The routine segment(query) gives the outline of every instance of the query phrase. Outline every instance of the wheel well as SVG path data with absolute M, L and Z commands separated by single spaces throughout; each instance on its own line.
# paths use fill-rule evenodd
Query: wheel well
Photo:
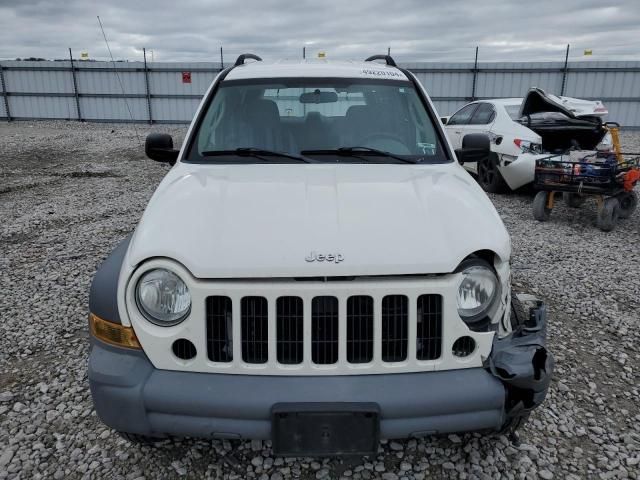
M 494 265 L 494 263 L 496 256 L 495 252 L 494 252 L 490 250 L 481 250 L 474 252 L 469 256 L 475 256 L 482 259 L 483 260 L 487 261 L 489 264 Z

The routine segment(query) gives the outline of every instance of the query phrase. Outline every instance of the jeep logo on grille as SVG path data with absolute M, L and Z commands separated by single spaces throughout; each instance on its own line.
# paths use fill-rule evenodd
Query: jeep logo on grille
M 343 262 L 344 258 L 341 253 L 325 254 L 317 253 L 313 251 L 305 258 L 306 262 L 329 262 L 338 263 Z

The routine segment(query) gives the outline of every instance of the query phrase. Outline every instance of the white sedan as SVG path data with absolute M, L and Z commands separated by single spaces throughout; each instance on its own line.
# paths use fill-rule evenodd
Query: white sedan
M 461 148 L 463 136 L 470 133 L 487 133 L 491 141 L 491 155 L 486 160 L 476 163 L 465 163 L 464 167 L 477 176 L 479 184 L 487 191 L 494 193 L 504 191 L 506 186 L 514 190 L 534 181 L 535 160 L 556 153 L 563 153 L 572 148 L 586 150 L 607 150 L 611 148 L 611 137 L 603 126 L 602 117 L 608 113 L 602 102 L 550 95 L 537 88 L 532 88 L 524 99 L 516 98 L 481 100 L 467 104 L 449 117 L 443 117 L 447 134 L 455 149 Z

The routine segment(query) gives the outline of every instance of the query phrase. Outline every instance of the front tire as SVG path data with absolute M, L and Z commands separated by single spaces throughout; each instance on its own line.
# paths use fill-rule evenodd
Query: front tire
M 484 191 L 491 193 L 503 193 L 506 189 L 506 184 L 498 168 L 498 159 L 497 154 L 491 152 L 488 157 L 479 161 L 477 165 L 477 172 L 478 182 Z

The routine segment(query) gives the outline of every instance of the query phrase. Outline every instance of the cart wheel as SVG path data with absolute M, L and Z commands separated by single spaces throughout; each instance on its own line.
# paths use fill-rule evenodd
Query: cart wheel
M 613 230 L 619 217 L 620 204 L 617 198 L 613 197 L 610 197 L 605 199 L 598 213 L 597 222 L 597 227 L 606 232 Z
M 533 215 L 536 220 L 543 222 L 549 220 L 551 213 L 552 209 L 547 207 L 550 193 L 543 191 L 539 191 L 536 195 L 534 199 L 533 206 Z
M 630 217 L 636 209 L 638 202 L 638 198 L 636 193 L 632 191 L 628 192 L 624 192 L 616 196 L 619 202 L 619 219 L 626 219 Z
M 563 195 L 563 202 L 568 206 L 572 208 L 579 208 L 586 201 L 586 197 L 576 193 L 564 192 Z

